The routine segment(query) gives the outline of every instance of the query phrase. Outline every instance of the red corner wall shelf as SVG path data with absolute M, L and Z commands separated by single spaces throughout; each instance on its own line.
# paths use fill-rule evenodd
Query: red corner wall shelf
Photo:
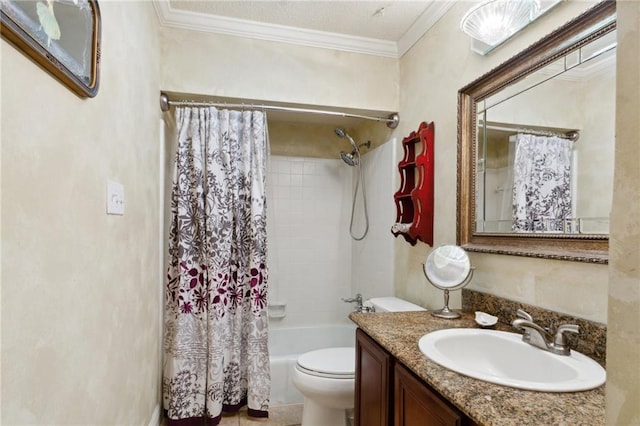
M 433 122 L 429 123 L 422 122 L 416 132 L 411 132 L 402 142 L 405 157 L 399 162 L 398 167 L 401 181 L 400 189 L 393 195 L 397 210 L 396 222 L 393 226 L 391 231 L 394 236 L 402 235 L 411 245 L 415 245 L 418 239 L 433 247 L 434 192 L 434 137 L 435 127 Z M 419 155 L 415 152 L 421 147 Z

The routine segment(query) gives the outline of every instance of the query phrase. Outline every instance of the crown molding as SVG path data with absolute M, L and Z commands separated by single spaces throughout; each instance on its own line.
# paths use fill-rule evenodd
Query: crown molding
M 432 1 L 429 5 L 401 38 L 398 42 L 398 57 L 403 56 L 429 29 L 433 27 L 440 18 L 455 4 L 455 0 L 443 0 L 439 1 Z
M 395 58 L 400 57 L 397 43 L 391 41 L 304 29 L 213 15 L 208 15 L 187 11 L 173 9 L 167 1 L 152 0 L 161 26 L 221 34 L 314 47 L 371 55 Z

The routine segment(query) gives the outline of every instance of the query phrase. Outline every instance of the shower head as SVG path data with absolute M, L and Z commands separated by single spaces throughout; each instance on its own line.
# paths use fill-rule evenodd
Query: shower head
M 341 138 L 345 138 L 347 133 L 346 132 L 344 128 L 335 128 L 334 132 L 335 132 L 337 136 Z
M 359 150 L 355 142 L 351 137 L 346 131 L 344 128 L 335 128 L 334 131 L 338 137 L 343 138 L 347 138 L 355 151 L 359 153 Z
M 347 165 L 352 166 L 358 165 L 359 158 L 360 157 L 356 155 L 356 151 L 350 152 L 352 153 L 347 153 L 343 151 L 341 151 L 340 156 L 341 158 Z

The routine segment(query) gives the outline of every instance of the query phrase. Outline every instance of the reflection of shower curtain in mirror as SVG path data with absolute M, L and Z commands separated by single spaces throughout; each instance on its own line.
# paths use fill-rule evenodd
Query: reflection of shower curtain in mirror
M 554 136 L 539 136 L 527 134 L 517 134 L 513 178 L 513 231 L 563 232 L 564 226 L 564 220 L 571 217 L 571 185 L 572 141 Z

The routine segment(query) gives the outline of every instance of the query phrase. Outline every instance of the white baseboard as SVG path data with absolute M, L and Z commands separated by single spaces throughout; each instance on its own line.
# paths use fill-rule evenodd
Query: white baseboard
M 151 419 L 148 425 L 149 426 L 159 426 L 160 424 L 161 417 L 160 412 L 161 414 L 160 404 L 157 404 L 155 408 Z

